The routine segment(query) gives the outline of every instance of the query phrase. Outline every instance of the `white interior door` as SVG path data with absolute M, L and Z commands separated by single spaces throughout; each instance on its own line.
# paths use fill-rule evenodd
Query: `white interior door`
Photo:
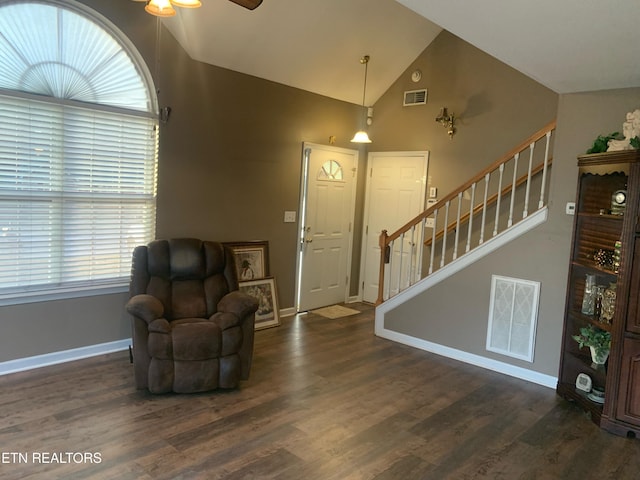
M 305 311 L 345 301 L 348 295 L 349 277 L 351 259 L 352 231 L 355 203 L 355 185 L 358 151 L 306 143 L 303 149 L 303 165 L 302 196 L 298 258 L 297 305 L 298 311 Z
M 389 234 L 396 230 L 424 210 L 426 189 L 426 179 L 428 163 L 428 152 L 370 152 L 368 158 L 368 166 L 369 172 L 366 191 L 361 269 L 361 281 L 362 297 L 364 301 L 374 303 L 378 296 L 380 257 L 379 236 L 382 230 L 386 230 Z M 394 269 L 393 275 L 385 275 L 386 279 L 391 278 L 390 291 L 397 292 L 401 281 L 404 287 L 409 284 L 409 277 L 418 275 L 416 248 L 421 248 L 423 233 L 417 228 L 413 236 L 406 236 L 403 242 L 395 241 L 392 262 Z

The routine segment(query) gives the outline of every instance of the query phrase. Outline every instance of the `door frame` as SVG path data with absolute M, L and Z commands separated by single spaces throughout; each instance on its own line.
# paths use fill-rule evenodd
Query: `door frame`
M 364 289 L 363 285 L 365 273 L 368 237 L 367 225 L 369 224 L 370 203 L 372 174 L 370 169 L 374 168 L 371 160 L 373 156 L 383 157 L 400 156 L 420 156 L 424 157 L 423 172 L 424 181 L 422 183 L 422 212 L 425 208 L 427 203 L 427 185 L 429 182 L 428 171 L 430 151 L 426 150 L 418 151 L 399 151 L 367 152 L 367 169 L 364 205 L 361 229 L 362 229 L 362 237 L 359 278 L 358 287 L 358 295 L 359 301 L 363 301 L 364 293 Z M 407 222 L 412 219 L 406 219 Z
M 354 165 L 353 186 L 351 194 L 349 214 L 350 216 L 350 224 L 348 241 L 347 262 L 347 277 L 344 300 L 346 301 L 349 297 L 351 278 L 351 274 L 355 220 L 355 210 L 357 194 L 359 159 L 359 150 L 318 144 L 311 142 L 303 142 L 301 156 L 300 195 L 298 211 L 299 211 L 296 238 L 296 263 L 294 307 L 296 312 L 300 312 L 300 303 L 302 276 L 302 261 L 304 238 L 304 229 L 306 218 L 307 189 L 309 177 L 309 159 L 308 150 L 313 149 L 318 149 L 354 155 Z

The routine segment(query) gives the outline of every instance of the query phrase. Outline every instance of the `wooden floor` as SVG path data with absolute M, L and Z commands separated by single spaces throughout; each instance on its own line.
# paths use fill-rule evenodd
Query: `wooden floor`
M 252 377 L 237 390 L 194 395 L 153 395 L 133 389 L 132 367 L 125 352 L 0 377 L 0 479 L 286 479 L 297 480 L 360 479 L 563 479 L 640 479 L 640 440 L 616 437 L 597 428 L 576 407 L 558 398 L 552 390 L 400 345 L 373 336 L 373 309 L 368 305 L 355 304 L 362 314 L 333 320 L 311 314 L 283 319 L 282 326 L 257 332 Z

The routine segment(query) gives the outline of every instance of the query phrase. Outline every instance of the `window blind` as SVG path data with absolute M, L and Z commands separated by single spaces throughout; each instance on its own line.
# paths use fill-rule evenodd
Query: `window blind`
M 154 239 L 158 133 L 156 96 L 148 69 L 126 37 L 102 16 L 73 0 L 29 0 L 0 3 L 0 299 L 43 293 L 128 284 L 133 247 Z
M 153 238 L 155 226 L 155 196 L 157 125 L 149 118 L 0 95 L 0 293 L 27 288 L 52 288 L 73 284 L 122 282 L 129 278 L 132 248 Z

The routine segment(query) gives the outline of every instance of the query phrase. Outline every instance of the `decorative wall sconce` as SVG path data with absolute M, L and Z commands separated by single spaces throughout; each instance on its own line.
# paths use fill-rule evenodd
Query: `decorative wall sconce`
M 456 132 L 455 125 L 455 117 L 453 113 L 449 114 L 446 107 L 442 107 L 439 114 L 436 118 L 436 122 L 440 123 L 443 127 L 447 128 L 447 132 L 451 139 Z
M 169 121 L 169 119 L 172 110 L 171 107 L 162 107 L 160 110 L 159 114 L 159 118 L 162 123 L 165 124 Z

